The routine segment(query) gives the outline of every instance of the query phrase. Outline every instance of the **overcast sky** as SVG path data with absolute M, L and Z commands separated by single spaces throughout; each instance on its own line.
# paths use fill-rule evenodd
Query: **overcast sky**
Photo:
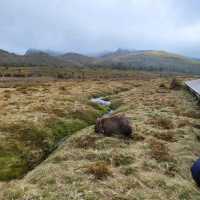
M 27 48 L 46 49 L 52 49 L 58 51 L 74 51 L 84 53 L 100 52 L 106 50 L 113 50 L 117 48 L 140 49 L 158 49 L 181 53 L 189 56 L 200 57 L 200 0 L 0 0 L 0 48 L 17 53 L 23 53 Z

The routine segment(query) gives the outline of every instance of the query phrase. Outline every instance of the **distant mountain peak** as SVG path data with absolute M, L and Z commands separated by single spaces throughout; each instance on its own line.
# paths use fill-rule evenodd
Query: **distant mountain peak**
M 26 56 L 36 54 L 45 53 L 42 51 L 37 49 L 33 49 L 31 48 L 27 50 L 25 54 Z
M 58 52 L 53 50 L 46 49 L 48 50 L 42 50 L 31 48 L 27 50 L 25 54 L 26 55 L 41 54 L 47 54 L 51 56 L 58 56 L 64 54 L 62 52 Z
M 121 48 L 119 48 L 114 52 L 117 53 L 129 53 L 133 51 L 131 50 Z

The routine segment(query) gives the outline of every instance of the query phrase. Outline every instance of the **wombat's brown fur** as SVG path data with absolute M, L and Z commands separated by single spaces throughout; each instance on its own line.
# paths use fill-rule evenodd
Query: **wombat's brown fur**
M 107 136 L 112 136 L 110 135 L 116 134 L 123 135 L 123 136 L 132 138 L 133 131 L 129 121 L 127 117 L 123 116 L 114 116 L 110 117 L 102 118 L 97 119 L 95 127 L 95 132 L 97 133 L 101 133 Z

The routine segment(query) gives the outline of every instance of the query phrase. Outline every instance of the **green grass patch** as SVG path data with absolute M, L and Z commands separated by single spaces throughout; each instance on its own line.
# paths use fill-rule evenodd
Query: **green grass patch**
M 99 115 L 103 115 L 109 112 L 111 108 L 109 107 L 111 106 L 104 106 L 100 105 L 97 103 L 90 102 L 89 105 L 93 107 L 93 108 L 99 112 L 98 116 Z
M 113 110 L 116 110 L 118 108 L 122 105 L 122 101 L 119 99 L 113 99 L 111 102 L 110 108 Z
M 5 141 L 3 146 L 0 146 L 0 181 L 6 181 L 21 177 L 31 169 L 35 167 L 39 163 L 47 157 L 55 148 L 60 140 L 65 137 L 71 135 L 75 132 L 79 130 L 88 126 L 87 122 L 77 119 L 56 119 L 52 120 L 48 120 L 48 124 L 38 127 L 32 123 L 25 122 L 23 123 L 2 126 L 0 129 L 1 131 L 5 131 L 10 133 L 11 138 L 9 138 Z
M 105 107 L 97 104 L 89 103 L 87 108 L 83 110 L 78 110 L 68 114 L 62 117 L 58 117 L 49 119 L 42 124 L 36 125 L 35 123 L 24 121 L 12 124 L 0 124 L 0 131 L 3 132 L 8 133 L 4 145 L 1 142 L 0 151 L 0 180 L 4 181 L 22 177 L 26 173 L 37 165 L 49 155 L 57 146 L 59 142 L 62 139 L 70 136 L 76 132 L 86 127 L 95 123 L 96 119 L 109 111 L 110 109 L 109 107 Z
M 75 119 L 77 119 L 81 120 L 85 122 L 89 125 L 90 125 L 94 124 L 97 118 L 102 116 L 102 112 L 92 109 L 91 110 L 87 109 L 88 110 L 78 110 L 71 113 L 70 114 L 69 116 Z
M 88 125 L 85 121 L 78 119 L 69 119 L 63 120 L 65 119 L 59 119 L 49 125 L 48 128 L 50 129 L 54 136 L 56 140 L 57 141 L 58 141 L 63 138 L 67 136 L 70 136 L 75 132 L 84 128 L 88 126 Z
M 3 181 L 7 181 L 16 178 L 20 177 L 25 172 L 23 171 L 27 171 L 28 167 L 26 160 L 20 157 L 20 155 L 16 155 L 12 153 L 13 154 L 7 153 L 6 155 L 5 151 L 3 155 L 1 152 L 0 157 L 0 180 Z
M 91 98 L 97 98 L 106 96 L 111 95 L 114 93 L 112 91 L 108 92 L 103 91 L 99 91 L 91 95 Z

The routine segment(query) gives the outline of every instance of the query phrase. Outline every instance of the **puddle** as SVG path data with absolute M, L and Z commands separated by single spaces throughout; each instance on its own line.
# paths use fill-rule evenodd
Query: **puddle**
M 104 97 L 99 97 L 97 98 L 93 98 L 92 97 L 91 102 L 96 103 L 102 106 L 106 106 L 105 107 L 107 106 L 110 107 L 111 105 L 111 101 L 107 100 L 104 100 Z M 111 108 L 107 113 L 102 116 L 103 117 L 105 117 L 110 116 L 113 112 L 113 111 Z
M 103 97 L 99 97 L 97 98 L 93 98 L 92 97 L 91 102 L 96 103 L 103 106 L 110 106 L 111 105 L 111 101 L 104 100 L 104 98 Z

